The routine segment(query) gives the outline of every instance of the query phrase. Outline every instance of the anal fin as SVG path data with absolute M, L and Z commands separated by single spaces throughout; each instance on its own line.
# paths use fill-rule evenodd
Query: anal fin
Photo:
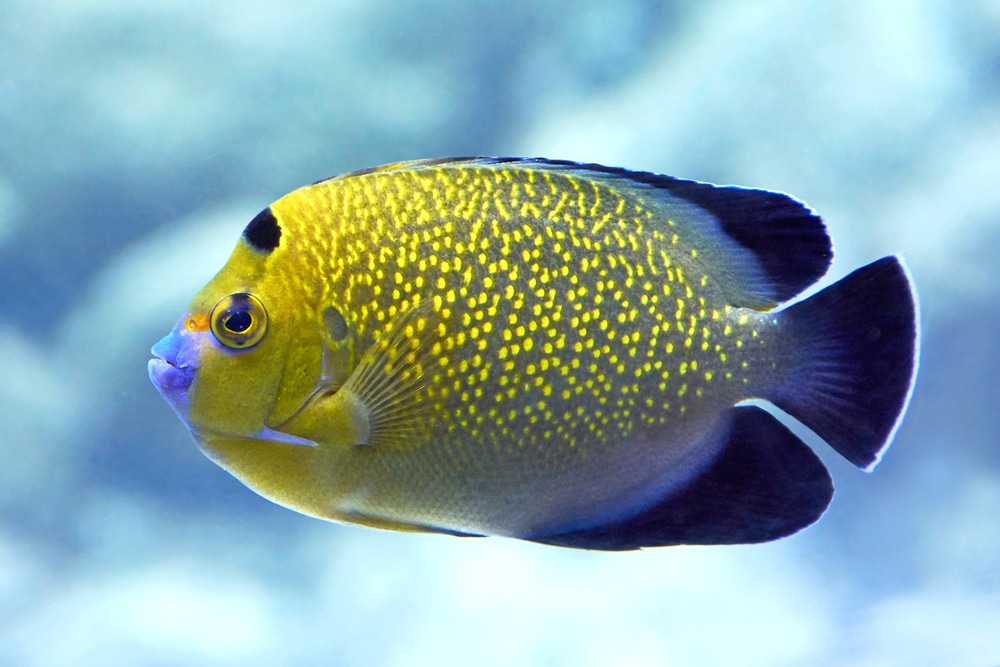
M 600 550 L 631 550 L 645 547 L 687 544 L 740 544 L 765 542 L 789 535 L 815 522 L 825 510 L 833 496 L 833 486 L 828 472 L 814 452 L 774 417 L 757 406 L 733 407 L 729 435 L 718 458 L 701 474 L 651 507 L 628 519 L 558 534 L 525 537 L 532 541 L 565 547 Z

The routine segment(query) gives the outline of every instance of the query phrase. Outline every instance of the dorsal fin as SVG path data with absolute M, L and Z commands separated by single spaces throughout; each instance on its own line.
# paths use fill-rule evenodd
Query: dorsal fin
M 735 186 L 722 186 L 664 175 L 604 166 L 599 164 L 539 159 L 488 158 L 480 161 L 492 164 L 506 164 L 519 161 L 535 167 L 570 171 L 618 180 L 663 194 L 669 209 L 672 197 L 693 204 L 709 215 L 729 239 L 750 252 L 757 261 L 766 279 L 766 284 L 748 285 L 747 302 L 732 304 L 750 307 L 767 308 L 792 298 L 817 281 L 827 272 L 833 257 L 832 242 L 820 217 L 800 200 L 781 192 Z
M 820 217 L 804 203 L 784 193 L 736 186 L 721 186 L 646 172 L 586 163 L 538 158 L 491 157 L 452 157 L 400 162 L 333 177 L 339 179 L 366 174 L 448 167 L 489 167 L 566 172 L 581 178 L 604 180 L 610 187 L 631 187 L 661 203 L 666 214 L 687 218 L 684 222 L 698 231 L 709 244 L 717 235 L 725 237 L 715 261 L 730 264 L 732 276 L 727 289 L 732 305 L 765 310 L 792 298 L 817 281 L 826 273 L 833 259 L 832 244 Z
M 672 179 L 666 187 L 674 196 L 693 202 L 713 215 L 730 238 L 751 251 L 760 262 L 771 283 L 776 301 L 781 302 L 789 300 L 820 279 L 828 271 L 833 255 L 832 243 L 819 216 L 802 202 L 784 193 L 733 186 L 717 186 L 701 182 Z

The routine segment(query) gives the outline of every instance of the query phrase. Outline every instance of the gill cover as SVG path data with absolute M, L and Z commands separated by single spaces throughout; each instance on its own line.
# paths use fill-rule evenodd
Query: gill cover
M 284 432 L 284 426 L 311 402 L 337 391 L 345 382 L 353 367 L 355 340 L 349 333 L 334 332 L 342 338 L 334 338 L 324 317 L 324 322 L 307 321 L 296 327 L 295 335 L 289 336 L 284 353 L 285 361 L 279 384 L 280 390 L 266 419 L 266 427 Z M 343 325 L 343 318 L 338 321 Z
M 218 342 L 219 359 L 210 372 L 222 374 L 230 378 L 222 392 L 230 392 L 228 396 L 212 396 L 210 411 L 226 406 L 226 419 L 242 425 L 239 434 L 288 441 L 277 433 L 287 433 L 286 424 L 315 398 L 333 392 L 344 382 L 352 367 L 354 344 L 349 325 L 336 307 L 315 303 L 317 277 L 312 275 L 291 275 L 281 267 L 301 266 L 295 244 L 291 244 L 279 221 L 296 213 L 294 199 L 287 197 L 258 213 L 248 225 L 227 263 L 196 299 L 200 305 L 214 304 L 210 320 L 212 333 Z M 251 433 L 247 433 L 252 418 L 257 428 Z M 242 388 L 237 380 L 237 372 L 245 377 Z M 248 414 L 236 418 L 235 411 L 241 409 Z
M 279 221 L 305 215 L 300 198 L 291 193 L 273 204 L 253 220 L 244 232 L 244 240 L 261 255 L 265 256 L 267 264 L 280 267 L 296 266 L 304 268 L 290 276 L 288 270 L 270 270 L 261 278 L 270 298 L 282 313 L 282 327 L 289 329 L 282 332 L 284 362 L 279 382 L 279 389 L 264 423 L 268 428 L 287 433 L 289 422 L 315 401 L 334 392 L 342 386 L 353 369 L 356 340 L 352 326 L 344 317 L 342 308 L 329 296 L 324 297 L 321 277 L 312 270 L 311 262 L 297 255 L 303 252 L 299 245 L 283 242 L 284 235 Z

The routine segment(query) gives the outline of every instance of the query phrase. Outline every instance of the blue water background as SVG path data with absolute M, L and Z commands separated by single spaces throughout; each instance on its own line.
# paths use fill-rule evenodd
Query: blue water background
M 148 2 L 0 0 L 0 664 L 9 665 L 755 665 L 1000 665 L 1000 319 L 996 268 L 1000 257 L 1000 7 L 996 1 L 933 2 L 549 1 Z M 902 252 L 919 287 L 923 322 L 923 365 L 913 404 L 892 448 L 874 474 L 861 473 L 820 446 L 839 490 L 830 511 L 817 525 L 792 538 L 763 546 L 665 549 L 623 554 L 576 552 L 505 540 L 395 534 L 313 521 L 260 499 L 202 456 L 145 376 L 149 346 L 170 329 L 192 295 L 220 267 L 249 218 L 293 187 L 342 172 L 402 159 L 465 154 L 530 155 L 588 161 L 792 192 L 823 213 L 836 243 L 837 260 L 827 282 L 885 254 Z

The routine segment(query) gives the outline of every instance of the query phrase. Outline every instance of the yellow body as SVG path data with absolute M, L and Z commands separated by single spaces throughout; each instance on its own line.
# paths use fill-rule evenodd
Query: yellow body
M 203 332 L 214 304 L 233 292 L 255 294 L 267 309 L 268 334 L 250 350 L 206 349 L 190 394 L 189 426 L 206 453 L 256 491 L 277 502 L 313 516 L 390 528 L 518 535 L 585 523 L 648 503 L 650 495 L 691 478 L 714 453 L 711 433 L 722 409 L 751 396 L 771 371 L 758 361 L 773 322 L 767 314 L 730 305 L 748 271 L 709 223 L 691 220 L 697 211 L 687 202 L 656 200 L 626 181 L 522 164 L 485 163 L 403 164 L 321 182 L 290 193 L 269 208 L 282 232 L 277 247 L 264 253 L 242 239 L 226 266 L 193 300 L 188 329 Z M 316 447 L 278 442 L 260 435 L 262 428 L 316 443 Z M 331 332 L 331 319 L 346 328 Z

